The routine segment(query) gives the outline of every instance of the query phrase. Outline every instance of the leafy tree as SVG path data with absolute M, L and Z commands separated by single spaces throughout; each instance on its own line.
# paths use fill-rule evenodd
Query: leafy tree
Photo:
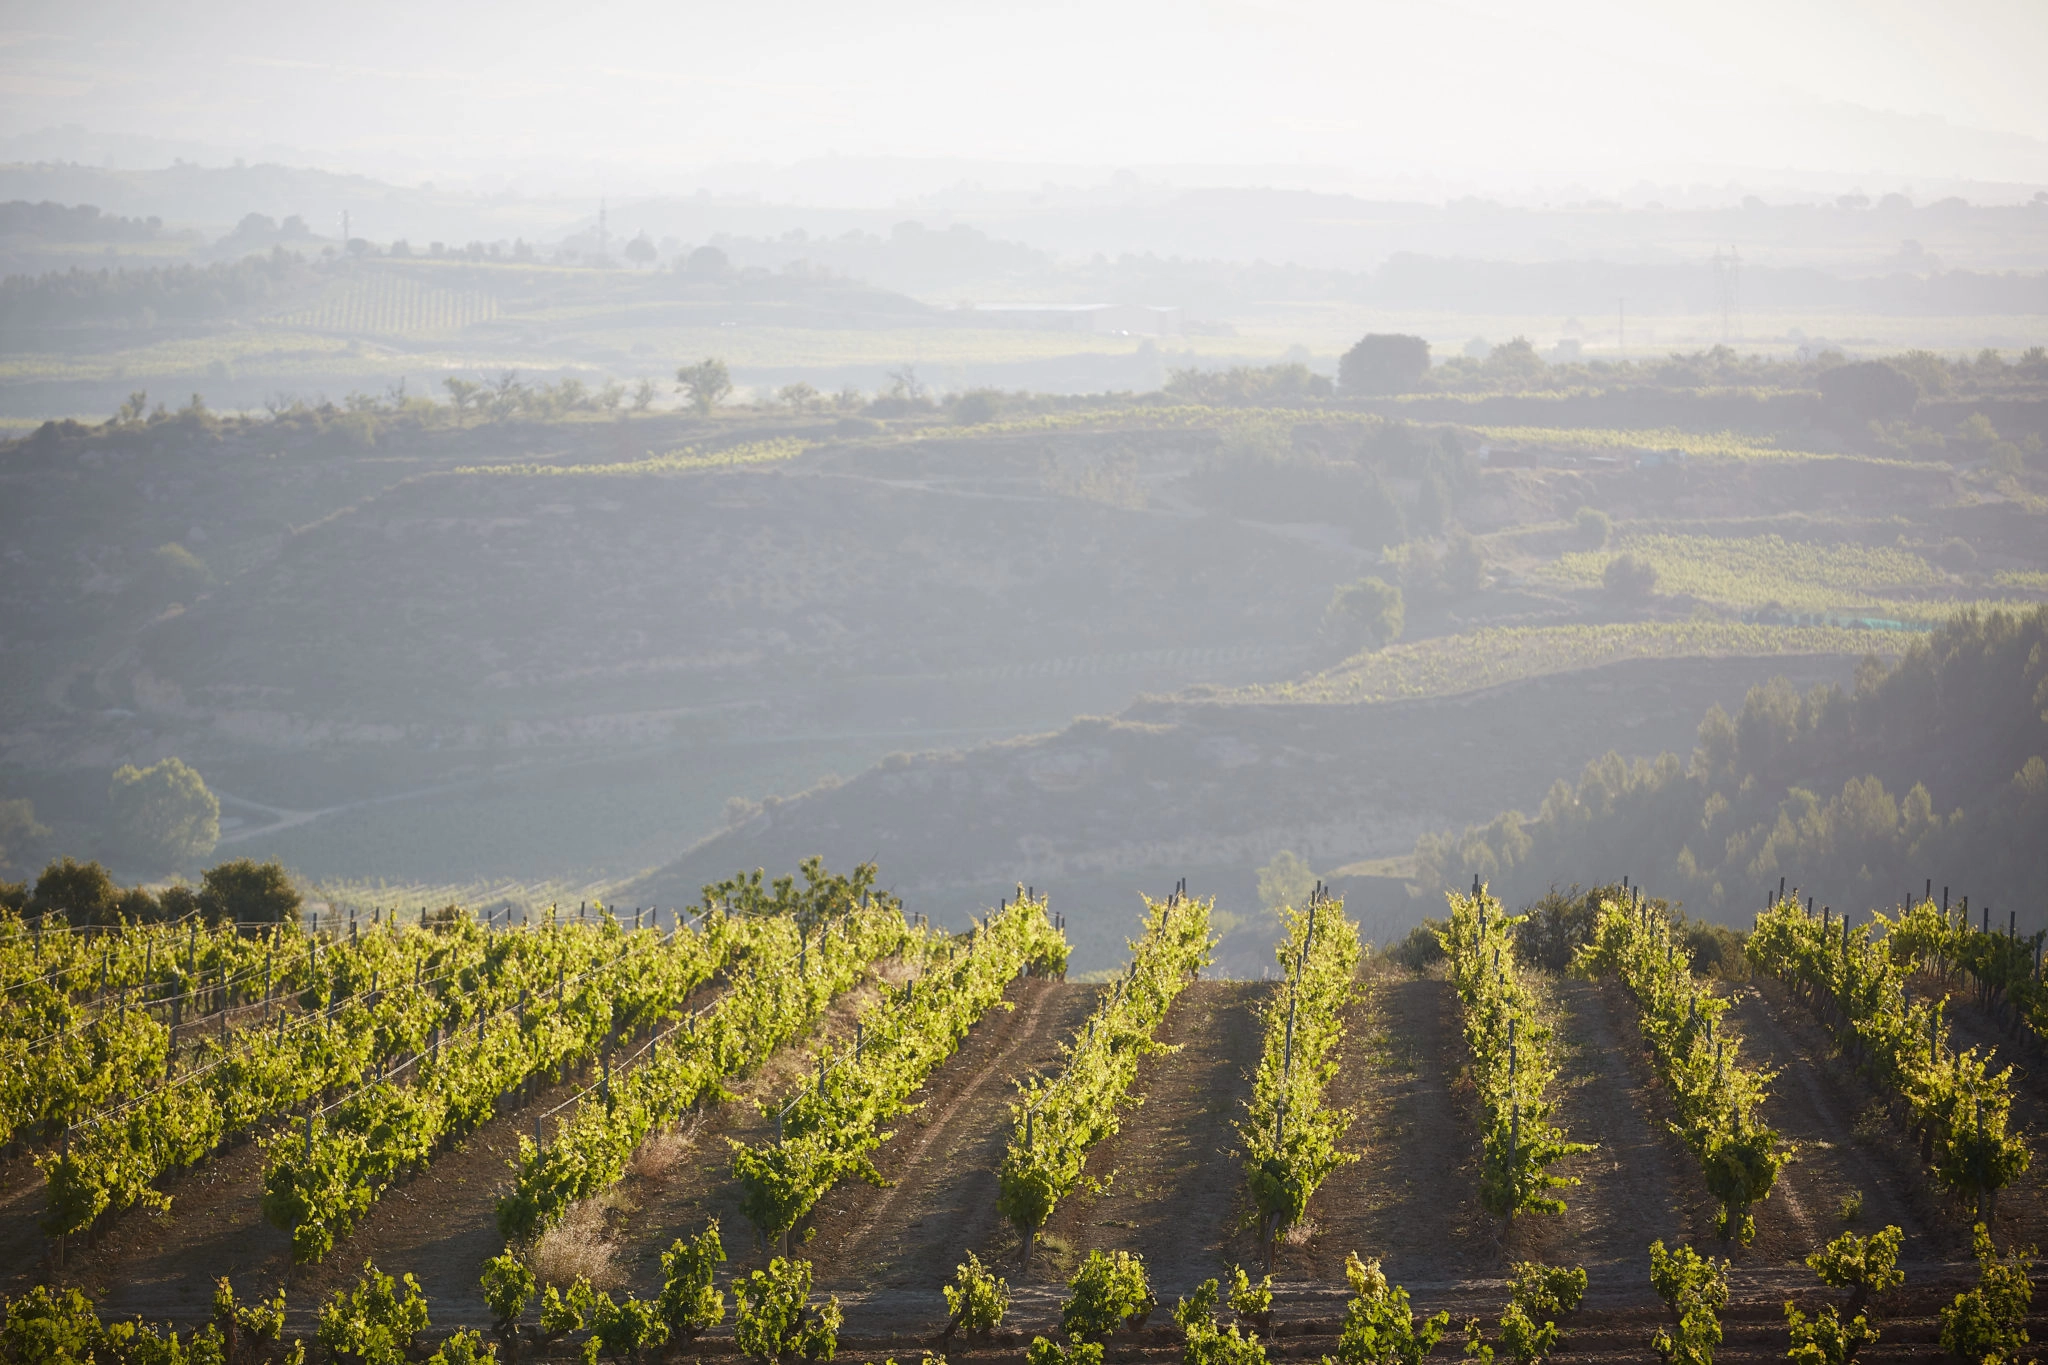
M 1368 468 L 1357 498 L 1357 512 L 1352 524 L 1352 540 L 1363 548 L 1379 550 L 1398 545 L 1406 538 L 1407 529 L 1401 507 L 1386 485 L 1378 469 Z
M 781 388 L 776 395 L 777 401 L 794 413 L 813 411 L 822 397 L 813 386 L 803 381 L 796 381 Z
M 696 365 L 682 367 L 677 371 L 678 389 L 700 415 L 709 415 L 733 390 L 727 365 L 722 359 L 707 358 Z
M 1602 580 L 1607 593 L 1619 599 L 1630 601 L 1642 600 L 1654 594 L 1657 582 L 1656 569 L 1648 562 L 1628 552 L 1612 558 L 1603 571 Z
M 1822 373 L 1816 380 L 1824 410 L 1836 420 L 1859 429 L 1872 422 L 1905 418 L 1911 414 L 1918 401 L 1920 390 L 1913 377 L 1886 361 L 1873 360 L 1846 364 Z
M 658 253 L 654 243 L 643 232 L 627 243 L 622 252 L 626 259 L 636 265 L 645 266 L 655 262 Z
M 1450 536 L 1444 560 L 1444 579 L 1447 589 L 1454 598 L 1468 597 L 1482 590 L 1487 584 L 1488 568 L 1483 549 L 1476 537 L 1460 529 Z
M 127 764 L 114 773 L 110 791 L 111 822 L 118 845 L 131 857 L 152 868 L 175 867 L 204 857 L 217 845 L 219 834 L 219 803 L 198 773 L 177 758 L 168 758 L 143 770 Z
M 60 861 L 49 864 L 37 879 L 30 901 L 32 913 L 63 912 L 74 925 L 113 923 L 120 899 L 120 892 L 105 868 L 96 861 L 79 864 L 67 855 Z
M 37 821 L 32 802 L 25 798 L 0 800 L 0 872 L 26 871 L 37 851 L 50 834 L 50 830 Z
M 1591 549 L 1605 548 L 1612 533 L 1612 520 L 1607 513 L 1591 506 L 1582 506 L 1577 511 L 1574 521 L 1581 543 Z
M 1405 610 L 1401 590 L 1376 576 L 1369 576 L 1336 589 L 1325 614 L 1325 628 L 1346 652 L 1358 646 L 1373 650 L 1383 648 L 1399 639 L 1405 625 Z
M 481 384 L 451 376 L 443 379 L 443 384 L 450 396 L 451 402 L 459 418 L 467 412 L 470 407 L 480 401 Z
M 1438 470 L 1431 468 L 1426 470 L 1421 480 L 1415 518 L 1415 529 L 1426 534 L 1435 534 L 1443 529 L 1453 510 L 1453 499 L 1448 485 Z
M 707 245 L 694 249 L 682 264 L 683 273 L 697 277 L 710 279 L 721 278 L 730 273 L 730 261 L 725 252 L 714 246 Z
M 1306 905 L 1315 885 L 1316 879 L 1307 862 L 1291 851 L 1282 850 L 1267 864 L 1259 869 L 1257 875 L 1258 893 L 1262 908 L 1269 912 L 1276 912 L 1283 907 L 1300 907 Z
M 1000 391 L 986 388 L 976 388 L 968 391 L 960 396 L 953 406 L 953 420 L 960 425 L 979 425 L 993 422 L 1000 414 L 1003 396 Z
M 295 924 L 303 902 L 280 864 L 274 861 L 258 864 L 248 859 L 239 859 L 212 867 L 202 874 L 199 905 L 209 922 L 243 924 Z
M 1368 334 L 1357 342 L 1339 361 L 1338 385 L 1344 393 L 1365 395 L 1415 392 L 1429 371 L 1430 353 L 1427 341 L 1420 337 L 1398 334 Z
M 632 391 L 630 407 L 633 412 L 642 413 L 648 411 L 657 395 L 657 388 L 651 380 L 642 377 Z

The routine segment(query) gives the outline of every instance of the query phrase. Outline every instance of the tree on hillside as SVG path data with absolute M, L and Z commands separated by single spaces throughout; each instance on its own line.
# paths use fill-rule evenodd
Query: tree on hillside
M 1339 359 L 1339 388 L 1348 395 L 1405 393 L 1417 390 L 1430 365 L 1429 345 L 1422 337 L 1398 334 L 1367 334 Z
M 622 252 L 626 259 L 636 265 L 643 266 L 651 264 L 657 257 L 657 250 L 654 244 L 643 232 L 627 243 Z
M 1913 377 L 1885 361 L 1873 360 L 1842 365 L 1821 374 L 1817 381 L 1824 409 L 1834 418 L 1848 426 L 1860 427 L 1870 422 L 1905 418 L 1912 413 L 1919 397 L 1919 386 Z
M 31 912 L 37 914 L 63 912 L 73 925 L 111 923 L 120 898 L 120 892 L 105 868 L 95 860 L 81 865 L 68 856 L 47 866 L 36 881 L 30 902 Z
M 1603 584 L 1608 593 L 1621 600 L 1639 600 L 1651 596 L 1656 590 L 1657 576 L 1654 566 L 1632 554 L 1621 554 L 1610 560 L 1603 572 Z
M 717 358 L 707 358 L 697 365 L 681 367 L 677 372 L 678 389 L 700 415 L 709 415 L 732 391 L 731 379 L 725 361 Z
M 123 854 L 153 869 L 168 869 L 202 858 L 212 851 L 219 838 L 219 804 L 198 773 L 174 756 L 143 770 L 126 764 L 113 775 L 110 792 L 111 822 L 115 840 Z
M 302 899 L 278 862 L 259 863 L 241 858 L 209 869 L 203 874 L 198 899 L 200 907 L 211 923 L 262 924 L 294 923 L 298 917 Z
M 1284 906 L 1299 908 L 1305 906 L 1313 890 L 1316 879 L 1307 862 L 1292 851 L 1282 850 L 1257 873 L 1258 893 L 1262 907 L 1270 913 Z
M 1347 654 L 1358 648 L 1377 650 L 1398 640 L 1404 625 L 1404 604 L 1400 589 L 1378 578 L 1370 576 L 1337 588 L 1325 613 L 1325 629 Z
M 25 872 L 51 831 L 36 820 L 33 805 L 27 798 L 0 800 L 0 874 L 16 871 Z

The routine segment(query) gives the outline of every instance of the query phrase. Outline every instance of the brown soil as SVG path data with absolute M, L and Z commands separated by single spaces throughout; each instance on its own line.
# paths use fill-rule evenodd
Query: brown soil
M 1846 1230 L 1867 1233 L 1894 1224 L 1906 1233 L 1902 1259 L 1908 1262 L 1968 1259 L 1969 1229 L 1927 1180 L 1912 1144 L 1886 1110 L 1881 1096 L 1834 1048 L 1823 1027 L 1776 982 L 1766 978 L 1734 988 L 1735 1007 L 1728 1016 L 1743 1036 L 1743 1059 L 1778 1070 L 1762 1116 L 1799 1150 L 1794 1161 L 1782 1169 L 1771 1198 L 1755 1211 L 1759 1235 L 1753 1252 L 1759 1259 L 1778 1264 L 1799 1264 L 1810 1251 Z M 1852 1221 L 1842 1219 L 1843 1200 L 1856 1192 L 1862 1194 L 1862 1213 Z
M 1235 1235 L 1242 1220 L 1242 1168 L 1235 1156 L 1235 1121 L 1242 1115 L 1263 1039 L 1253 1009 L 1270 986 L 1254 982 L 1199 981 L 1188 986 L 1172 1006 L 1156 1036 L 1171 1049 L 1142 1060 L 1131 1092 L 1136 1103 L 1123 1113 L 1120 1130 L 1090 1153 L 1086 1174 L 1106 1183 L 1101 1193 L 1078 1192 L 1062 1202 L 1045 1228 L 1028 1272 L 1012 1277 L 1027 1282 L 1057 1282 L 1090 1249 L 1142 1252 L 1156 1290 L 1165 1301 L 1226 1270 L 1230 1259 L 1250 1259 L 1249 1240 Z

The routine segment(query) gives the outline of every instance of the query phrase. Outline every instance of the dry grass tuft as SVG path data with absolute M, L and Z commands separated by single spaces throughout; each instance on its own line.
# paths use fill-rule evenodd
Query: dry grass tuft
M 617 1247 L 608 1234 L 603 1207 L 592 1199 L 574 1204 L 563 1221 L 542 1235 L 535 1247 L 531 1264 L 539 1283 L 566 1290 L 579 1277 L 587 1278 L 597 1289 L 612 1290 L 624 1287 L 625 1277 L 616 1263 Z
M 691 1144 L 690 1134 L 673 1130 L 662 1130 L 650 1134 L 641 1144 L 632 1157 L 628 1170 L 630 1179 L 664 1188 L 676 1173 L 676 1169 Z

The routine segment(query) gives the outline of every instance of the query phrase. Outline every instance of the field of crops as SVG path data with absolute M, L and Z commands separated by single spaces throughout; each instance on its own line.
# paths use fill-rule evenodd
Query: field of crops
M 1121 1359 L 1256 1362 L 1311 1352 L 1362 1365 L 1467 1340 L 1512 1359 L 1781 1359 L 1789 1341 L 1860 1339 L 1866 1360 L 1995 1355 L 2032 1329 L 2029 1244 L 2048 1230 L 2048 1197 L 2030 1158 L 2048 1087 L 1998 1054 L 2035 1046 L 2048 1014 L 2031 940 L 1929 902 L 1848 923 L 1787 894 L 1759 915 L 1744 955 L 1702 972 L 1665 905 L 1619 883 L 1598 889 L 1574 938 L 1474 890 L 1397 956 L 1362 947 L 1341 901 L 1320 893 L 1281 918 L 1275 981 L 1207 980 L 1213 903 L 1176 892 L 1148 907 L 1126 968 L 1102 984 L 1067 983 L 1062 918 L 1021 888 L 960 933 L 933 931 L 878 889 L 872 867 L 838 877 L 811 863 L 799 878 L 736 877 L 689 911 L 376 912 L 309 925 L 70 928 L 62 915 L 0 921 L 5 1054 L 0 1209 L 13 1342 L 62 1331 L 113 1344 L 118 1317 L 174 1324 L 242 1360 L 271 1359 L 295 1336 L 365 1360 L 364 1338 L 439 1347 L 442 1365 L 497 1349 L 549 1359 L 685 1351 L 863 1359 L 935 1343 L 1048 1365 L 1107 1339 Z M 34 1284 L 77 1285 L 99 1306 L 53 1296 Z
M 1542 579 L 1576 587 L 1598 586 L 1609 563 L 1619 554 L 1630 554 L 1655 568 L 1657 592 L 1683 594 L 1744 612 L 1767 608 L 1795 614 L 1852 615 L 1917 622 L 1941 621 L 1978 595 L 1958 579 L 1907 548 L 1853 544 L 1820 545 L 1790 541 L 1776 535 L 1733 537 L 1652 534 L 1621 536 L 1609 549 L 1566 553 L 1538 571 Z
M 1846 456 L 1838 452 L 1813 451 L 1786 445 L 1776 439 L 1734 432 L 1699 432 L 1668 428 L 1647 429 L 1563 428 L 1528 426 L 1482 426 L 1471 428 L 1480 437 L 1491 442 L 1535 445 L 1543 448 L 1608 453 L 1678 452 L 1689 458 L 1725 461 L 1781 460 L 1831 460 L 1850 459 L 1860 462 L 1903 464 L 1907 462 L 1864 455 Z
M 336 334 L 417 339 L 448 336 L 466 327 L 498 317 L 500 311 L 497 299 L 485 291 L 442 288 L 408 276 L 378 271 L 331 283 L 312 304 L 268 318 L 271 325 Z
M 1885 632 L 1825 626 L 1770 626 L 1711 621 L 1647 622 L 1543 627 L 1489 627 L 1359 654 L 1337 667 L 1301 680 L 1234 689 L 1227 695 L 1234 700 L 1301 703 L 1370 702 L 1459 694 L 1519 680 L 1636 659 L 1886 654 L 1903 648 L 1901 638 Z

